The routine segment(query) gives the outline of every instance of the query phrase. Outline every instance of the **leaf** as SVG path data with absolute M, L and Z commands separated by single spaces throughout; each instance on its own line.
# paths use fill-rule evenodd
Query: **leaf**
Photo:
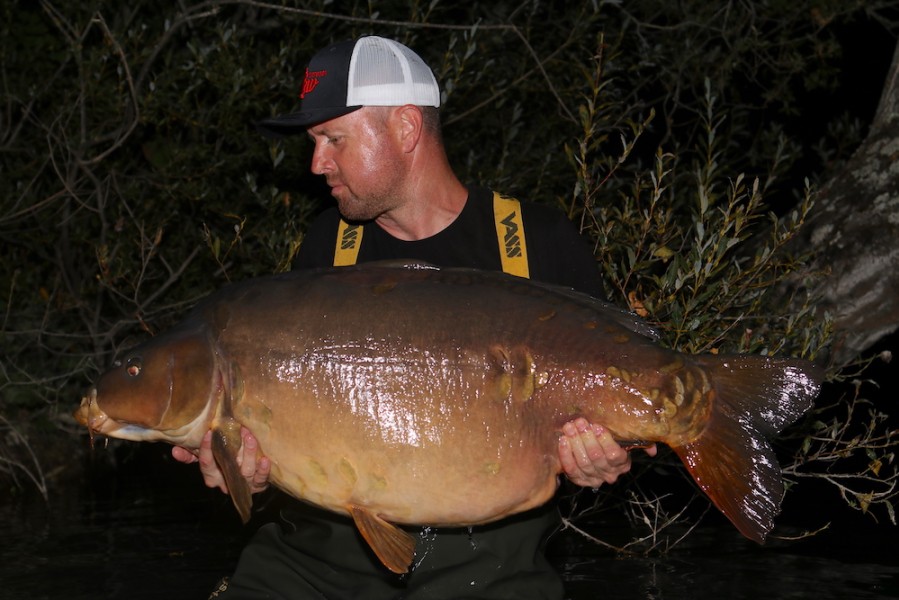
M 663 261 L 667 261 L 669 259 L 676 253 L 672 250 L 666 246 L 660 246 L 654 250 L 653 255 L 654 256 L 663 260 Z
M 878 459 L 874 459 L 869 465 L 869 469 L 875 476 L 879 476 L 880 471 L 882 466 L 882 462 Z

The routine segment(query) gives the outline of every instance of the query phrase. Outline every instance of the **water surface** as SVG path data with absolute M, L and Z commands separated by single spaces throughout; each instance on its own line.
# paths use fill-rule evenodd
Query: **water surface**
M 21 497 L 0 505 L 0 600 L 64 599 L 205 599 L 220 578 L 230 572 L 249 531 L 242 526 L 226 496 L 203 487 L 196 468 L 173 463 L 165 446 L 140 445 L 139 455 L 118 471 L 99 464 L 89 469 L 82 482 L 46 504 L 42 499 Z M 674 600 L 762 598 L 871 599 L 899 598 L 899 538 L 894 527 L 877 528 L 853 522 L 809 540 L 791 543 L 774 539 L 762 547 L 744 539 L 726 523 L 713 522 L 696 530 L 680 545 L 663 557 L 619 557 L 568 532 L 551 543 L 552 558 L 565 578 L 571 599 Z

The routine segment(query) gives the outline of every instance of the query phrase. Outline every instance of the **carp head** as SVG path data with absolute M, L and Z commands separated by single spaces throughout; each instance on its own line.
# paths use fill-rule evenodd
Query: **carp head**
M 128 351 L 105 372 L 83 398 L 74 416 L 79 423 L 88 427 L 90 433 L 134 441 L 164 441 L 191 448 L 198 448 L 204 433 L 208 429 L 223 391 L 222 379 L 217 364 L 213 346 L 202 327 L 189 330 L 172 331 L 152 339 Z

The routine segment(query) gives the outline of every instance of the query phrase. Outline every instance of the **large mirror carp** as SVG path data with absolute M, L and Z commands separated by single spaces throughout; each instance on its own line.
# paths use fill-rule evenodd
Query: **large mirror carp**
M 394 572 L 406 572 L 414 556 L 415 539 L 397 525 L 464 526 L 491 522 L 545 503 L 555 494 L 561 470 L 557 448 L 561 425 L 577 417 L 601 424 L 619 440 L 667 444 L 676 452 L 701 489 L 744 535 L 761 543 L 772 527 L 784 492 L 780 468 L 768 440 L 809 409 L 819 389 L 823 372 L 804 360 L 758 356 L 687 355 L 663 348 L 639 318 L 583 294 L 495 272 L 438 268 L 420 263 L 371 265 L 298 271 L 231 284 L 199 303 L 179 325 L 124 353 L 83 399 L 75 417 L 93 434 L 138 441 L 162 441 L 197 449 L 205 432 L 212 428 L 214 453 L 241 517 L 249 519 L 252 499 L 234 460 L 243 424 L 258 437 L 260 452 L 272 460 L 271 482 L 295 497 L 351 517 L 382 562 Z

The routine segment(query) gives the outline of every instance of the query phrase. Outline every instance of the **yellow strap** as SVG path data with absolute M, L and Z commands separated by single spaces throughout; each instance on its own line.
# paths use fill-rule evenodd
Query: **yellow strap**
M 362 226 L 357 224 L 350 224 L 342 219 L 339 222 L 333 266 L 347 266 L 356 264 L 362 238 L 363 230 Z
M 494 193 L 494 217 L 503 271 L 508 274 L 529 278 L 528 260 L 520 202 L 513 198 Z

